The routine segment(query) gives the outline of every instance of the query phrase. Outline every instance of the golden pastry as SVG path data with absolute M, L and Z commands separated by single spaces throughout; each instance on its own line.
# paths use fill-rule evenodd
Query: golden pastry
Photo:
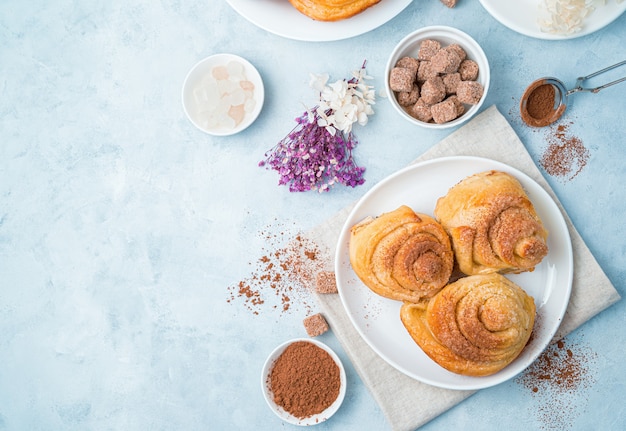
M 417 301 L 433 296 L 448 282 L 452 271 L 454 259 L 449 237 L 438 222 L 428 215 L 415 213 L 412 209 L 406 206 L 402 206 L 397 209 L 374 218 L 369 217 L 352 227 L 349 245 L 350 262 L 354 271 L 364 284 L 377 294 L 392 299 L 408 301 Z
M 547 240 L 548 234 L 528 197 L 518 180 L 509 174 L 498 171 L 488 171 L 469 176 L 451 188 L 445 196 L 438 199 L 434 212 L 435 217 L 449 234 L 460 270 L 467 275 L 497 272 L 502 273 L 532 271 L 548 253 Z
M 322 21 L 336 21 L 346 19 L 358 14 L 382 0 L 289 0 L 292 5 L 299 11 L 305 15 L 315 20 Z
M 428 356 L 444 368 L 454 373 L 471 376 L 486 376 L 498 372 L 517 358 L 529 340 L 535 320 L 535 306 L 533 298 L 527 295 L 525 291 L 502 275 L 494 274 L 468 276 L 448 285 L 443 289 L 426 304 L 405 303 L 401 308 L 401 320 L 410 335 Z

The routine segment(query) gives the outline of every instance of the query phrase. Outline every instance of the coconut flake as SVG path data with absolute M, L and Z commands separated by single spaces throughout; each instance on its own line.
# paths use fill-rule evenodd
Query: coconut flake
M 606 5 L 606 0 L 544 0 L 538 5 L 539 13 L 537 22 L 542 32 L 561 35 L 570 35 L 582 31 L 584 27 L 584 21 L 593 13 L 596 8 Z M 615 0 L 616 3 L 620 3 L 624 0 Z

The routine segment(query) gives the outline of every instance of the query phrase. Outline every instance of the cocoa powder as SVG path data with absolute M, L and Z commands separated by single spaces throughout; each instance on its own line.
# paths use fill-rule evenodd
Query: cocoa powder
M 320 413 L 327 409 L 338 397 L 341 385 L 340 370 L 338 366 L 332 358 L 326 351 L 314 344 L 306 341 L 298 341 L 289 345 L 277 359 L 274 363 L 267 381 L 268 386 L 276 403 L 289 413 L 300 419 L 306 418 Z
M 522 119 L 527 125 L 535 127 L 544 127 L 553 123 L 562 115 L 565 110 L 565 105 L 560 105 L 555 108 L 555 98 L 557 91 L 553 85 L 543 80 L 532 83 L 526 90 L 520 101 L 520 111 Z
M 282 230 L 279 226 L 275 226 L 270 229 L 259 233 L 265 242 L 264 254 L 254 262 L 251 274 L 228 288 L 229 295 L 227 299 L 229 303 L 242 303 L 244 307 L 255 315 L 259 315 L 264 310 L 277 311 L 282 314 L 292 311 L 294 307 L 298 308 L 306 314 L 311 314 L 315 303 L 313 293 L 316 283 L 317 274 L 327 267 L 325 256 L 320 250 L 317 244 L 299 234 L 291 234 Z
M 541 119 L 545 118 L 553 112 L 554 106 L 555 88 L 550 84 L 542 84 L 531 93 L 528 99 L 527 111 L 529 115 L 536 119 Z
M 583 406 L 576 405 L 576 402 L 584 401 L 584 391 L 590 388 L 596 380 L 592 367 L 597 355 L 584 345 L 569 343 L 564 339 L 554 344 L 549 346 L 527 370 L 517 378 L 516 382 L 529 390 L 533 397 L 536 397 L 537 406 L 533 408 L 533 412 L 541 423 L 544 430 L 559 430 L 569 428 L 578 415 L 584 410 Z
M 590 155 L 589 151 L 584 145 L 581 139 L 575 136 L 570 133 L 570 127 L 571 123 L 562 123 L 551 127 L 546 137 L 548 144 L 543 153 L 540 162 L 541 165 L 549 175 L 556 177 L 562 180 L 571 180 L 582 171 L 586 165 Z

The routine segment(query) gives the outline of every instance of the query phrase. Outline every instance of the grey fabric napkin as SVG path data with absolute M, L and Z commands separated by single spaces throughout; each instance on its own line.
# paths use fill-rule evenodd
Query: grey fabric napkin
M 499 112 L 496 107 L 492 106 L 426 152 L 414 162 L 455 155 L 467 155 L 484 157 L 500 161 L 516 168 L 527 174 L 547 190 L 557 203 L 567 222 L 572 241 L 574 258 L 574 278 L 571 296 L 567 311 L 554 339 L 558 340 L 618 300 L 620 296 L 602 270 L 571 222 L 553 191 L 543 177 L 524 146 L 506 120 Z M 473 391 L 458 391 L 438 388 L 417 381 L 396 370 L 376 354 L 360 336 L 350 321 L 338 295 L 318 294 L 317 298 L 322 311 L 335 335 L 353 364 L 357 372 L 379 405 L 394 431 L 407 431 L 416 429 L 473 394 Z M 337 240 L 344 223 L 354 204 L 350 205 L 304 235 L 320 246 L 321 250 L 328 253 L 328 261 L 332 263 Z

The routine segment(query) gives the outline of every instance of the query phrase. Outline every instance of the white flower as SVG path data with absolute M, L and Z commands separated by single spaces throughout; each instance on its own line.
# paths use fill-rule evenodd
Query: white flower
M 349 81 L 341 80 L 328 84 L 328 74 L 311 74 L 310 86 L 320 92 L 320 98 L 318 106 L 315 112 L 318 118 L 318 126 L 323 127 L 334 136 L 337 130 L 346 133 L 351 133 L 352 125 L 356 122 L 363 126 L 367 124 L 369 115 L 374 115 L 372 106 L 375 102 L 376 95 L 372 86 L 367 85 L 362 81 L 372 78 L 366 74 L 366 69 L 362 68 L 352 72 L 352 77 Z
M 310 77 L 309 86 L 314 89 L 321 92 L 324 88 L 329 78 L 329 74 L 316 74 L 310 73 Z

